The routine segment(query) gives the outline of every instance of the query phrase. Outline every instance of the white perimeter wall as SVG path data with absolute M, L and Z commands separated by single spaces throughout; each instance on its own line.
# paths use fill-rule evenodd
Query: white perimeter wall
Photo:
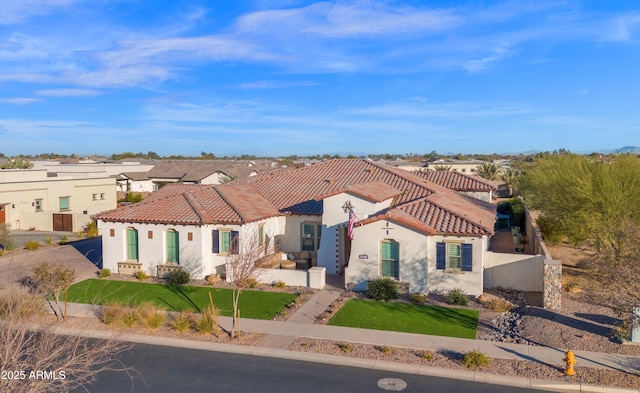
M 544 256 L 537 256 L 517 254 L 498 253 L 486 251 L 486 264 L 484 274 L 484 285 L 488 288 L 493 288 L 497 287 L 510 288 L 523 291 L 531 291 L 542 292 L 544 284 Z

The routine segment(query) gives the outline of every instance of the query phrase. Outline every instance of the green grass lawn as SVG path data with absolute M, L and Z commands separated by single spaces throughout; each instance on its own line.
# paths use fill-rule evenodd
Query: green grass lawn
M 159 284 L 93 279 L 89 279 L 70 286 L 68 293 L 68 301 L 80 303 L 101 304 L 116 302 L 127 304 L 137 304 L 149 301 L 169 311 L 190 310 L 197 312 L 209 307 L 209 293 L 211 293 L 215 306 L 219 311 L 219 315 L 232 316 L 232 290 L 210 287 L 199 287 L 187 286 L 180 289 Z M 239 309 L 243 318 L 260 319 L 271 319 L 288 304 L 296 299 L 297 295 L 286 293 L 243 290 L 239 302 Z
M 453 308 L 391 302 L 379 302 L 371 300 L 349 300 L 341 309 L 328 323 L 331 325 L 393 331 L 475 339 L 479 313 L 477 310 Z

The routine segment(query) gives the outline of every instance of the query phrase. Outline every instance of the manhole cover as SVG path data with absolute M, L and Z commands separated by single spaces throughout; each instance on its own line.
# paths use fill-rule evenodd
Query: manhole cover
M 398 378 L 383 378 L 378 381 L 378 387 L 384 390 L 389 391 L 399 391 L 404 390 L 408 386 L 406 381 Z

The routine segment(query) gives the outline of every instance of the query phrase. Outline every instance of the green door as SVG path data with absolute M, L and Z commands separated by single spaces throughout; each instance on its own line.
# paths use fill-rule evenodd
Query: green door
M 130 227 L 127 231 L 127 260 L 138 260 L 138 231 Z
M 381 273 L 382 277 L 388 277 L 392 278 L 399 279 L 399 243 L 391 240 L 385 240 L 381 242 Z
M 178 232 L 171 230 L 167 232 L 167 262 L 172 262 L 179 263 L 179 241 Z

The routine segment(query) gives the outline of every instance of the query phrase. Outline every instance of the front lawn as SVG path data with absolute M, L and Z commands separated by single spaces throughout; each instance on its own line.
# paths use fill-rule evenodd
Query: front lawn
M 475 339 L 479 313 L 477 310 L 444 307 L 393 302 L 381 302 L 370 300 L 349 300 L 341 309 L 328 323 L 331 325 L 393 331 Z
M 102 304 L 117 302 L 125 304 L 137 304 L 147 301 L 152 302 L 158 306 L 170 311 L 189 310 L 198 312 L 210 306 L 209 293 L 211 293 L 215 306 L 219 311 L 219 315 L 226 316 L 232 316 L 232 290 L 228 289 L 188 286 L 177 288 L 159 284 L 93 279 L 89 279 L 70 286 L 68 293 L 68 301 L 77 303 Z M 280 310 L 296 299 L 297 295 L 286 293 L 243 290 L 238 303 L 242 318 L 261 319 L 273 319 Z

